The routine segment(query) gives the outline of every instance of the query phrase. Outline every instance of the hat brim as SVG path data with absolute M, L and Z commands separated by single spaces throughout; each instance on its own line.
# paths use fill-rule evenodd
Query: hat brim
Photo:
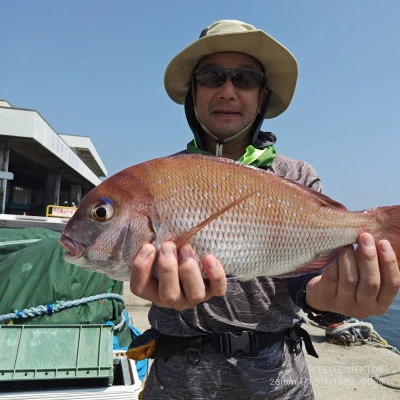
M 172 100 L 179 104 L 183 104 L 191 79 L 192 72 L 200 59 L 209 54 L 229 51 L 245 53 L 255 57 L 264 67 L 267 78 L 267 85 L 270 92 L 270 104 L 265 118 L 272 118 L 277 116 L 287 109 L 293 97 L 297 81 L 298 71 L 296 59 L 285 47 L 261 30 L 224 34 L 205 36 L 190 45 L 173 58 L 167 67 L 164 78 L 165 89 Z

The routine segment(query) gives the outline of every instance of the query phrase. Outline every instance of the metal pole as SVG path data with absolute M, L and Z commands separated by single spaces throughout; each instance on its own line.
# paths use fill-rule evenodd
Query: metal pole
M 2 140 L 0 143 L 0 172 L 8 172 L 9 162 L 10 149 L 10 145 L 8 140 Z M 8 177 L 2 175 L 0 191 L 1 205 L 1 211 L 2 215 L 5 211 L 5 207 L 7 195 L 7 181 Z

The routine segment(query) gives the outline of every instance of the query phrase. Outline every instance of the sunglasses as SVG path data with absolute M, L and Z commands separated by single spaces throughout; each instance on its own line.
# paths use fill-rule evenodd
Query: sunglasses
M 241 68 L 231 69 L 220 67 L 203 67 L 205 68 L 194 70 L 193 77 L 196 83 L 206 87 L 218 87 L 223 85 L 226 81 L 229 73 L 232 84 L 237 88 L 242 89 L 252 89 L 262 87 L 265 85 L 265 73 L 249 68 Z

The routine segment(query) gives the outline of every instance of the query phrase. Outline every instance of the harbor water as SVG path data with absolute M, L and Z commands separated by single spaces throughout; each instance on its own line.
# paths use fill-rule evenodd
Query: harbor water
M 365 321 L 372 323 L 375 330 L 378 334 L 388 341 L 389 344 L 395 347 L 400 351 L 400 295 L 399 293 L 391 307 L 385 315 L 379 316 L 370 317 Z

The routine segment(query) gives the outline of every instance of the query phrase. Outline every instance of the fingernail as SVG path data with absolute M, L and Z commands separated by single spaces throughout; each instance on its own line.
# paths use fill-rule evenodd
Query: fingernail
M 142 258 L 146 259 L 150 256 L 152 252 L 151 248 L 149 248 L 149 246 L 144 245 L 141 249 L 139 254 Z
M 215 269 L 217 265 L 216 262 L 215 258 L 213 257 L 209 257 L 208 260 L 208 265 L 209 269 Z
M 182 261 L 186 261 L 190 258 L 193 258 L 193 256 L 190 250 L 185 246 L 180 249 L 179 254 Z
M 161 249 L 163 255 L 169 257 L 174 256 L 174 252 L 173 245 L 171 243 L 165 242 L 167 243 L 164 243 Z
M 375 246 L 375 242 L 372 236 L 368 234 L 369 235 L 363 235 L 362 238 L 362 242 L 364 246 L 369 247 L 373 247 Z
M 390 253 L 392 252 L 392 248 L 390 244 L 387 240 L 383 240 L 381 243 L 381 247 L 382 251 L 386 253 Z

